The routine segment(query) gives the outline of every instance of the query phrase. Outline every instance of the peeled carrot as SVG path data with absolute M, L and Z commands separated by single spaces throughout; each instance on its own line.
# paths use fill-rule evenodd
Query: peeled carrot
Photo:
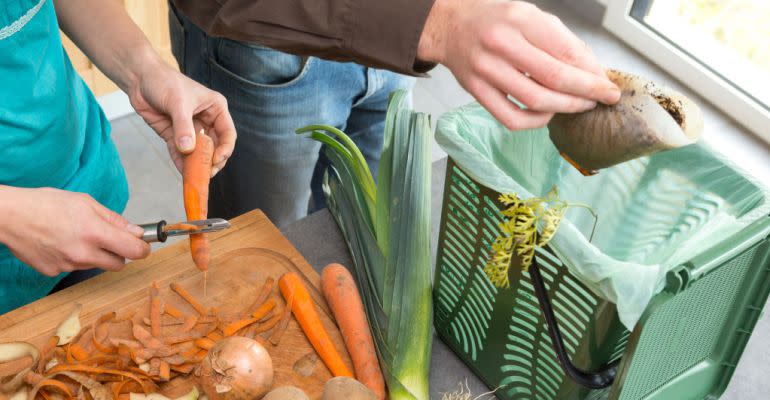
M 318 354 L 334 376 L 345 376 L 353 378 L 353 374 L 343 360 L 334 345 L 318 315 L 313 302 L 307 289 L 301 279 L 296 273 L 288 272 L 279 279 L 279 287 L 284 298 L 292 300 L 290 307 L 300 326 Z
M 384 379 L 379 364 L 375 347 L 359 293 L 354 280 L 348 269 L 339 264 L 333 263 L 325 267 L 322 274 L 322 290 L 325 298 L 330 307 L 342 334 L 347 349 L 351 357 L 357 379 L 371 390 L 380 399 L 385 399 L 386 394 Z
M 196 146 L 192 153 L 185 155 L 183 177 L 183 195 L 186 214 L 188 220 L 200 220 L 207 219 L 209 183 L 211 176 L 212 162 L 214 147 L 212 139 L 201 131 L 196 136 Z M 207 271 L 210 255 L 210 248 L 207 237 L 203 234 L 192 234 L 190 238 L 190 247 L 193 260 L 198 268 L 202 271 Z

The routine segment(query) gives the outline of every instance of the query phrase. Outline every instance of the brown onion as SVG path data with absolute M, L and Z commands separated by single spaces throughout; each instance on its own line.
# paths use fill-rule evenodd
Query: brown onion
M 200 386 L 209 400 L 247 400 L 258 399 L 265 395 L 271 388 L 273 380 L 273 368 L 272 361 L 266 349 L 256 341 L 248 338 L 235 336 L 223 339 L 219 341 L 211 348 L 201 364 L 197 373 Z

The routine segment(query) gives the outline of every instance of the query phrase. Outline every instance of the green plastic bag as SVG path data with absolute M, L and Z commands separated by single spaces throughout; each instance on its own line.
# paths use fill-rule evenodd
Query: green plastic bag
M 601 171 L 597 176 L 585 177 L 564 161 L 550 141 L 547 128 L 511 132 L 501 125 L 476 102 L 441 116 L 437 124 L 436 141 L 473 180 L 501 193 L 514 193 L 523 199 L 544 196 L 554 185 L 558 187 L 560 199 L 568 202 L 588 204 L 598 215 L 595 235 L 588 242 L 595 220 L 590 213 L 576 207 L 568 211 L 550 245 L 571 271 L 598 295 L 616 304 L 621 322 L 631 331 L 652 297 L 662 289 L 666 272 L 703 252 L 770 212 L 770 192 L 704 144 L 700 143 L 634 160 Z

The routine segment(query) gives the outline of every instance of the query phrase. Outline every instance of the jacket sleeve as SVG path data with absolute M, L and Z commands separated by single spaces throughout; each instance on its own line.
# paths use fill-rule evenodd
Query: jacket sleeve
M 284 52 L 339 61 L 354 61 L 360 64 L 412 75 L 422 75 L 435 65 L 416 60 L 417 48 L 424 24 L 435 0 L 174 0 L 177 9 L 210 35 L 243 41 L 258 43 Z

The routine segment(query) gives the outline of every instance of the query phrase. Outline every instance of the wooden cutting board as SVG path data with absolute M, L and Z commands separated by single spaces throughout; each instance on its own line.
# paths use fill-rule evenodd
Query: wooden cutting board
M 161 289 L 161 296 L 187 313 L 194 314 L 192 308 L 169 289 L 169 284 L 175 282 L 183 286 L 208 307 L 216 307 L 223 312 L 241 310 L 253 302 L 258 290 L 269 275 L 277 279 L 286 272 L 294 271 L 304 278 L 321 317 L 337 348 L 348 364 L 352 366 L 342 339 L 320 291 L 320 277 L 307 262 L 261 211 L 256 210 L 231 220 L 232 228 L 211 235 L 212 253 L 207 286 L 207 296 L 203 298 L 203 274 L 198 271 L 190 258 L 188 241 L 181 241 L 156 252 L 146 259 L 129 263 L 121 272 L 109 272 L 0 316 L 0 342 L 23 340 L 41 346 L 54 332 L 59 323 L 72 311 L 76 302 L 83 305 L 81 320 L 84 326 L 93 323 L 100 315 L 112 311 L 120 312 L 141 307 L 146 308 L 149 284 L 156 282 Z M 313 349 L 293 317 L 278 346 L 267 345 L 275 370 L 274 387 L 293 385 L 302 388 L 311 399 L 320 399 L 324 383 L 332 376 L 322 361 L 318 360 Z M 190 382 L 175 383 L 162 389 L 174 395 L 189 389 Z M 277 284 L 273 295 L 280 298 Z

